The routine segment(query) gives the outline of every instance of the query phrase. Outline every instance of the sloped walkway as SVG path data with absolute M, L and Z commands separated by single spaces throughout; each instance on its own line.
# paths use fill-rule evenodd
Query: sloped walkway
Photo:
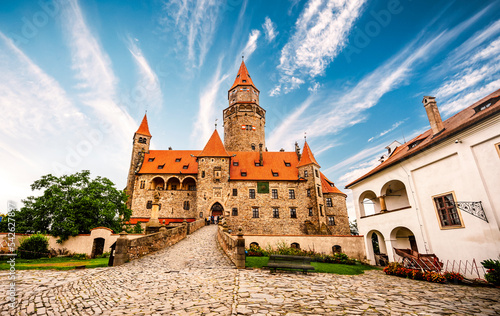
M 386 276 L 380 271 L 368 271 L 366 275 L 348 276 L 321 274 L 282 274 L 270 275 L 268 271 L 252 270 L 236 270 L 216 244 L 215 239 L 217 226 L 213 225 L 201 229 L 172 247 L 118 267 L 67 271 L 44 271 L 36 270 L 18 271 L 17 293 L 20 304 L 14 311 L 6 304 L 0 305 L 1 315 L 96 315 L 272 315 L 417 315 L 441 315 L 445 314 L 470 315 L 500 315 L 500 289 L 484 288 L 473 288 L 455 285 L 441 285 Z M 8 286 L 7 273 L 0 272 L 0 283 L 4 289 Z

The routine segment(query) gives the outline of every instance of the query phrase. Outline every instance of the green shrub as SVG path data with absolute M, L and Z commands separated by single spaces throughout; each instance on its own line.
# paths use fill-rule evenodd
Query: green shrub
M 489 259 L 482 262 L 481 263 L 487 270 L 485 275 L 485 279 L 490 283 L 496 285 L 500 285 L 500 260 L 495 260 Z
M 41 234 L 34 234 L 27 238 L 22 239 L 19 246 L 17 250 L 20 258 L 25 259 L 37 259 L 43 257 L 49 257 L 49 250 L 48 248 L 49 244 L 48 237 Z
M 108 258 L 110 256 L 110 252 L 105 252 L 101 255 L 95 257 L 97 258 Z
M 83 253 L 76 253 L 74 254 L 73 254 L 72 258 L 78 260 L 84 260 L 88 259 L 88 258 L 87 254 Z

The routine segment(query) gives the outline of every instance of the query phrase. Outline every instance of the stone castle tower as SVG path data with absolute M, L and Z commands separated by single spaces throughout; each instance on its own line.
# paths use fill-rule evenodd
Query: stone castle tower
M 129 197 L 133 195 L 135 181 L 136 179 L 136 174 L 140 169 L 143 162 L 144 154 L 149 153 L 150 141 L 152 137 L 149 131 L 148 125 L 147 118 L 146 114 L 145 114 L 140 126 L 134 135 L 133 140 L 133 146 L 132 150 L 131 163 L 129 168 L 129 172 L 127 180 L 126 193 Z M 131 209 L 132 200 L 128 199 L 127 203 L 127 207 Z
M 254 84 L 243 60 L 232 87 L 228 91 L 228 95 L 229 107 L 223 111 L 224 129 L 224 144 L 227 151 L 258 151 L 260 146 L 265 148 L 265 110 L 259 104 L 259 91 Z

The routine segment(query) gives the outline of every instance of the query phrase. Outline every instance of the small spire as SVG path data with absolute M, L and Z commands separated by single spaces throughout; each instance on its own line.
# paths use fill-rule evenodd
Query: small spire
M 217 123 L 218 119 L 216 117 L 215 122 L 215 128 L 217 131 Z
M 306 141 L 306 133 L 308 132 L 304 132 L 304 138 Z
M 148 123 L 147 119 L 147 115 L 145 114 L 141 123 L 136 133 L 139 134 L 152 137 L 149 131 Z

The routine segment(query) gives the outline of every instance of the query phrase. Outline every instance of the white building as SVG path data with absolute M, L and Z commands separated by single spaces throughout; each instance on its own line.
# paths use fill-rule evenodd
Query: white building
M 387 254 L 389 261 L 398 261 L 393 248 L 410 248 L 424 254 L 435 253 L 441 261 L 452 260 L 475 260 L 479 267 L 482 260 L 499 257 L 500 251 L 500 89 L 442 122 L 434 97 L 424 97 L 423 102 L 432 128 L 403 145 L 393 143 L 387 147 L 389 153 L 381 158 L 382 163 L 366 174 L 346 186 L 353 191 L 353 197 L 360 234 L 364 235 L 368 258 L 373 264 L 380 259 L 375 253 Z M 376 244 L 371 239 L 378 239 L 379 251 Z

